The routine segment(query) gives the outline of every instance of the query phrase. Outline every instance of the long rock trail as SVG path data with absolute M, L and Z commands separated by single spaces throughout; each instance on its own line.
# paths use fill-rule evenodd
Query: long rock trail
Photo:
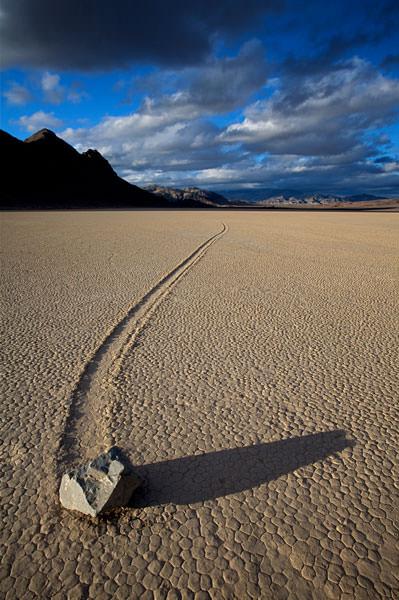
M 118 375 L 126 352 L 130 351 L 150 319 L 153 312 L 179 281 L 205 254 L 213 244 L 227 232 L 227 227 L 223 222 L 222 229 L 197 247 L 194 251 L 163 277 L 136 303 L 130 307 L 123 318 L 117 322 L 107 334 L 97 349 L 85 365 L 72 393 L 69 411 L 60 443 L 61 455 L 60 465 L 70 464 L 76 461 L 93 457 L 96 453 L 113 444 L 106 426 L 113 406 L 108 400 L 112 383 Z

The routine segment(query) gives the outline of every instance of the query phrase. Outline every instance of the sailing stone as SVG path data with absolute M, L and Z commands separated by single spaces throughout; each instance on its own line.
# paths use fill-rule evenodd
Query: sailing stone
M 93 460 L 64 474 L 61 481 L 59 493 L 60 501 L 63 507 L 94 517 L 101 513 L 116 507 L 126 506 L 135 490 L 141 485 L 142 481 L 140 477 L 132 471 L 131 467 L 117 447 L 113 447 L 101 454 Z

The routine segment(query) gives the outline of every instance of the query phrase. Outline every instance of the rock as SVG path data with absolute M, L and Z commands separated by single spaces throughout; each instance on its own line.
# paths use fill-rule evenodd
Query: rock
M 120 450 L 116 447 L 113 447 L 85 465 L 78 467 L 63 475 L 59 491 L 60 501 L 63 507 L 92 516 L 96 516 L 100 513 L 112 508 L 124 506 L 128 503 L 133 493 L 142 483 L 141 478 L 133 472 L 129 463 L 124 459 Z

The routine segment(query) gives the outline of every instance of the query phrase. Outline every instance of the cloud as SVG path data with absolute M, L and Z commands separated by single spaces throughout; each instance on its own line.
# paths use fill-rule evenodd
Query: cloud
M 266 152 L 273 154 L 293 154 L 305 156 L 316 155 L 332 155 L 341 154 L 358 145 L 365 132 L 374 127 L 380 127 L 392 121 L 396 114 L 399 103 L 399 80 L 383 76 L 368 63 L 358 58 L 337 65 L 325 74 L 301 77 L 288 77 L 281 82 L 281 86 L 270 99 L 259 101 L 246 108 L 243 121 L 230 124 L 220 137 L 222 142 L 241 143 L 251 151 Z
M 160 94 L 145 98 L 137 112 L 124 116 L 106 116 L 97 126 L 87 129 L 67 129 L 62 135 L 81 150 L 93 145 L 107 155 L 124 176 L 140 178 L 140 174 L 147 169 L 154 171 L 189 171 L 222 164 L 227 158 L 231 161 L 236 160 L 234 148 L 224 148 L 217 139 L 221 130 L 205 118 L 236 109 L 244 104 L 252 94 L 260 89 L 265 82 L 267 73 L 263 47 L 257 40 L 245 43 L 236 56 L 210 59 L 201 67 L 185 69 L 181 72 L 154 73 L 133 83 L 138 86 L 160 90 Z M 162 90 L 174 85 L 179 90 L 166 94 Z
M 89 99 L 89 95 L 85 90 L 81 89 L 79 85 L 78 84 L 74 84 L 68 89 L 66 99 L 73 104 L 79 104 L 81 101 Z
M 129 71 L 115 73 L 114 79 L 104 74 L 104 80 L 117 82 L 114 90 L 125 105 L 115 110 L 129 114 L 104 116 L 94 127 L 87 125 L 102 106 L 66 110 L 68 124 L 75 123 L 78 128 L 68 128 L 61 134 L 81 151 L 96 146 L 124 178 L 137 183 L 196 184 L 219 187 L 242 184 L 325 189 L 336 188 L 388 189 L 398 185 L 398 152 L 388 137 L 399 111 L 399 80 L 393 76 L 398 59 L 393 41 L 398 25 L 398 3 L 390 0 L 358 0 L 320 5 L 317 0 L 245 0 L 191 0 L 149 0 L 145 2 L 60 0 L 1 0 L 2 57 L 6 66 L 32 67 L 36 70 L 29 80 L 10 83 L 4 94 L 8 104 L 22 105 L 30 99 L 30 89 L 45 105 L 78 104 L 89 95 L 62 70 L 101 71 L 129 67 Z M 64 126 L 54 113 L 41 111 L 20 117 L 18 124 L 29 131 L 45 126 L 59 128 Z M 352 54 L 363 49 L 380 64 L 380 72 L 368 62 Z M 234 56 L 230 55 L 240 42 L 242 47 Z M 255 40 L 242 42 L 259 35 L 264 43 Z M 132 72 L 134 65 L 146 66 Z
M 61 84 L 61 77 L 59 74 L 46 71 L 39 76 L 32 77 L 30 83 L 33 88 L 33 93 L 26 85 L 13 81 L 9 82 L 9 88 L 2 93 L 9 105 L 18 106 L 22 106 L 34 100 L 41 93 L 43 102 L 51 104 L 60 104 L 66 101 L 75 104 L 77 104 L 89 98 L 88 93 L 82 89 L 80 84 L 76 81 L 67 86 Z
M 66 91 L 64 87 L 60 83 L 60 75 L 46 71 L 41 78 L 41 88 L 43 92 L 44 100 L 49 103 L 56 104 L 60 104 L 64 99 Z
M 181 0 L 149 0 L 142 2 L 98 0 L 94 3 L 77 0 L 34 0 L 2 0 L 1 15 L 2 59 L 5 67 L 17 66 L 56 69 L 80 69 L 84 70 L 105 69 L 136 63 L 171 65 L 185 65 L 197 63 L 209 55 L 216 38 L 234 37 L 250 30 L 261 22 L 267 14 L 280 8 L 283 3 L 279 0 L 220 0 L 192 0 L 188 3 Z
M 382 62 L 382 67 L 385 68 L 394 68 L 399 66 L 399 54 L 390 54 L 386 56 Z
M 7 101 L 10 105 L 21 106 L 26 104 L 31 101 L 32 95 L 30 91 L 26 87 L 15 82 L 11 82 L 9 89 L 3 92 L 3 96 L 5 97 Z
M 385 0 L 353 0 L 349 2 L 340 1 L 321 4 L 318 0 L 301 1 L 297 0 L 294 4 L 297 10 L 285 10 L 285 18 L 289 20 L 288 30 L 284 31 L 284 26 L 280 26 L 279 32 L 284 41 L 284 32 L 290 36 L 293 32 L 300 37 L 300 43 L 295 44 L 294 50 L 289 43 L 286 50 L 281 52 L 282 57 L 278 66 L 280 74 L 302 76 L 326 72 L 338 61 L 346 59 L 365 50 L 372 55 L 378 47 L 396 47 L 397 33 L 399 26 L 399 13 L 397 1 Z
M 89 97 L 87 93 L 80 88 L 79 84 L 76 82 L 69 86 L 61 85 L 61 75 L 47 71 L 41 75 L 40 85 L 43 95 L 43 100 L 48 103 L 55 104 L 60 104 L 65 101 L 77 104 Z
M 58 128 L 63 125 L 63 121 L 59 119 L 52 113 L 47 113 L 43 111 L 38 111 L 30 115 L 23 115 L 17 120 L 17 124 L 22 128 L 30 132 L 34 132 L 42 128 Z
M 150 173 L 157 171 L 174 176 L 178 173 L 186 173 L 211 167 L 213 165 L 223 165 L 227 158 L 231 161 L 238 160 L 240 155 L 232 150 L 228 156 L 217 140 L 220 130 L 213 124 L 202 119 L 184 120 L 173 120 L 166 113 L 163 117 L 157 114 L 152 115 L 150 110 L 144 110 L 125 117 L 107 117 L 93 128 L 67 129 L 60 134 L 82 152 L 89 147 L 95 147 L 108 158 L 120 174 L 130 180 L 138 182 L 148 178 Z
M 136 184 L 197 185 L 219 188 L 244 185 L 293 188 L 348 193 L 355 190 L 386 193 L 398 185 L 398 159 L 383 128 L 395 120 L 399 103 L 399 80 L 382 74 L 366 61 L 356 58 L 338 63 L 322 74 L 295 76 L 286 75 L 279 79 L 273 79 L 267 87 L 263 86 L 267 71 L 261 47 L 255 43 L 244 46 L 236 57 L 208 60 L 203 68 L 184 69 L 180 72 L 154 73 L 141 82 L 149 82 L 154 94 L 145 98 L 137 110 L 125 116 L 106 116 L 94 127 L 69 128 L 61 134 L 80 151 L 95 146 L 106 156 L 121 176 Z M 264 97 L 244 107 L 242 119 L 222 126 L 212 117 L 242 106 L 255 91 Z M 234 79 L 235 74 L 240 84 L 225 90 L 224 99 L 217 97 Z M 213 82 L 209 90 L 202 89 L 210 78 Z
M 285 189 L 313 192 L 348 194 L 359 192 L 367 192 L 379 195 L 398 195 L 399 177 L 398 163 L 392 171 L 390 162 L 389 167 L 377 165 L 372 161 L 347 162 L 343 161 L 340 165 L 328 164 L 327 159 L 323 165 L 317 160 L 301 158 L 289 155 L 270 157 L 260 164 L 253 163 L 249 166 L 247 161 L 231 166 L 225 166 L 208 169 L 196 174 L 195 184 L 209 189 L 232 189 L 243 186 L 248 187 L 269 188 L 278 190 Z
M 219 58 L 212 57 L 205 62 L 203 66 L 187 68 L 180 71 L 158 71 L 145 77 L 133 79 L 132 91 L 139 89 L 152 90 L 155 94 L 148 104 L 153 112 L 163 113 L 168 112 L 171 118 L 194 118 L 205 115 L 226 113 L 240 107 L 267 82 L 267 66 L 263 45 L 257 40 L 251 40 L 243 45 L 236 56 Z M 160 93 L 163 89 L 168 89 L 170 93 Z

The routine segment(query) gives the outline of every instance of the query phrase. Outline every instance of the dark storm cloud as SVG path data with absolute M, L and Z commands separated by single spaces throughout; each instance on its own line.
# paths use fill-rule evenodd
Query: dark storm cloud
M 219 58 L 211 57 L 201 65 L 182 69 L 178 71 L 169 71 L 161 70 L 146 76 L 134 79 L 131 89 L 128 93 L 127 100 L 139 89 L 147 92 L 151 89 L 154 100 L 151 106 L 153 111 L 161 113 L 166 111 L 179 117 L 192 118 L 200 115 L 221 114 L 243 106 L 253 93 L 257 92 L 266 82 L 268 70 L 263 45 L 257 40 L 252 40 L 244 43 L 236 56 Z
M 260 42 L 252 41 L 244 45 L 237 57 L 220 60 L 213 60 L 195 73 L 191 79 L 189 88 L 191 96 L 195 98 L 205 106 L 211 106 L 216 111 L 221 112 L 234 109 L 243 104 L 253 92 L 258 90 L 266 81 L 267 69 L 263 48 Z
M 135 62 L 154 63 L 166 65 L 194 64 L 209 54 L 215 37 L 241 34 L 260 22 L 266 13 L 280 8 L 282 0 L 217 0 L 147 0 L 143 2 L 124 0 L 113 2 L 105 0 L 2 0 L 0 5 L 2 48 L 2 61 L 6 67 L 14 66 L 88 70 L 113 68 Z
M 370 43 L 375 43 L 380 36 L 375 32 L 371 33 L 361 33 L 352 36 L 346 37 L 339 35 L 335 35 L 325 42 L 323 49 L 313 55 L 304 57 L 289 54 L 284 60 L 281 65 L 282 71 L 284 74 L 296 77 L 319 74 L 328 70 L 330 66 L 343 56 L 346 52 L 355 50 L 361 46 Z
M 395 162 L 395 157 L 389 156 L 382 156 L 375 159 L 374 162 L 378 164 L 389 164 Z
M 399 66 L 399 54 L 388 54 L 382 62 L 381 66 L 384 68 L 388 68 L 397 67 Z
M 280 65 L 281 71 L 286 74 L 300 76 L 321 73 L 329 69 L 329 67 L 345 56 L 357 54 L 360 49 L 371 48 L 397 35 L 399 27 L 399 3 L 383 0 L 377 3 L 373 0 L 354 0 L 344 5 L 337 3 L 330 3 L 326 10 L 320 11 L 320 1 L 307 0 L 301 3 L 302 10 L 299 9 L 299 3 L 295 3 L 296 10 L 295 17 L 295 27 L 307 32 L 307 37 L 312 49 L 304 56 L 301 51 L 289 52 Z M 331 23 L 334 23 L 334 33 L 331 34 Z

